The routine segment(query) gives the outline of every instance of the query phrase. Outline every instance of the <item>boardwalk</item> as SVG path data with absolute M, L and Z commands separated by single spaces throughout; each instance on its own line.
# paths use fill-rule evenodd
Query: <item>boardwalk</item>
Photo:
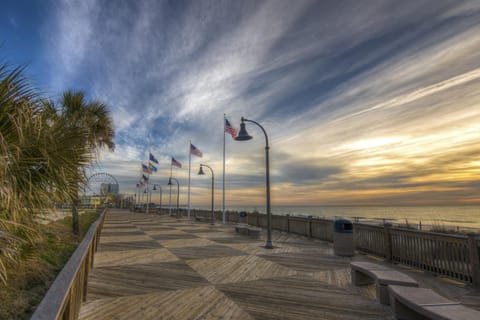
M 95 265 L 89 279 L 87 300 L 82 307 L 80 319 L 312 319 L 391 319 L 390 309 L 376 302 L 373 288 L 353 287 L 350 282 L 349 258 L 333 256 L 331 245 L 283 233 L 273 233 L 274 250 L 263 249 L 263 240 L 255 240 L 235 234 L 232 226 L 211 225 L 166 217 L 116 210 L 112 210 L 107 216 L 95 260 Z M 367 258 L 359 255 L 355 260 Z

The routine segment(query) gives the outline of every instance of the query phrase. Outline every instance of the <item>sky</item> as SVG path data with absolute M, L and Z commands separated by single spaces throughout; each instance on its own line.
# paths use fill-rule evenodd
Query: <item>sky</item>
M 272 205 L 480 205 L 480 1 L 409 0 L 329 1 L 280 0 L 210 1 L 83 0 L 79 1 L 25 0 L 5 0 L 0 13 L 0 60 L 13 65 L 25 65 L 28 77 L 48 98 L 57 99 L 64 90 L 72 89 L 84 91 L 89 98 L 99 100 L 109 105 L 115 128 L 115 153 L 103 152 L 93 172 L 106 172 L 116 177 L 122 193 L 135 194 L 142 161 L 146 164 L 149 150 L 160 160 L 159 171 L 151 176 L 151 183 L 159 184 L 166 194 L 172 156 L 183 164 L 182 168 L 173 168 L 172 175 L 179 180 L 181 205 L 187 204 L 187 194 L 190 140 L 203 154 L 203 158 L 191 157 L 191 207 L 210 205 L 211 175 L 197 176 L 200 163 L 208 164 L 214 171 L 216 208 L 220 208 L 222 199 L 223 119 L 225 113 L 237 130 L 242 116 L 260 123 L 267 132 L 270 146 L 270 170 Z M 265 138 L 260 128 L 248 122 L 246 128 L 253 139 L 242 143 L 226 135 L 226 207 L 265 204 Z

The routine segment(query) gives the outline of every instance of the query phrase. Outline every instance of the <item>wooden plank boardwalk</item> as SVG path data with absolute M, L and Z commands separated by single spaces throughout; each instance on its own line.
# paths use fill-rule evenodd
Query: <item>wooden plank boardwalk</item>
M 264 241 L 235 234 L 233 226 L 214 225 L 176 219 L 166 216 L 150 215 L 122 210 L 111 210 L 107 215 L 95 259 L 95 264 L 89 278 L 87 300 L 82 306 L 79 319 L 296 319 L 391 319 L 390 308 L 380 305 L 375 299 L 375 293 L 372 287 L 355 287 L 351 285 L 349 262 L 353 259 L 333 255 L 332 246 L 324 242 L 284 233 L 273 232 L 274 249 L 268 250 L 263 248 Z M 366 260 L 366 256 L 358 256 L 355 260 Z

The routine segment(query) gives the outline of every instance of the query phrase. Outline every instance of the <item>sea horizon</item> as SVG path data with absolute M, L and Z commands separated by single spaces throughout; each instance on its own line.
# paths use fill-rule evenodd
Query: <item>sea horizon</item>
M 396 224 L 407 224 L 427 226 L 433 225 L 442 227 L 480 230 L 480 205 L 401 205 L 395 206 L 379 205 L 371 206 L 361 205 L 357 206 L 349 205 L 344 206 L 334 205 L 273 205 L 271 210 L 274 215 L 311 216 L 330 219 L 343 218 L 351 219 L 358 218 L 362 221 L 370 223 L 377 223 L 388 222 Z M 225 211 L 240 211 L 265 213 L 265 206 L 256 205 L 230 206 L 226 205 Z M 206 206 L 192 206 L 192 209 L 199 209 L 208 210 L 212 207 Z M 214 210 L 218 211 L 222 210 L 221 206 L 216 206 Z

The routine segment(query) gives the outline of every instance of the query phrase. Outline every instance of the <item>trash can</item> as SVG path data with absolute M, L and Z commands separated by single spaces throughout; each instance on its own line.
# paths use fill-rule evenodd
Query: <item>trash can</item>
M 353 229 L 353 225 L 351 221 L 344 219 L 339 219 L 334 221 L 334 229 L 333 238 L 334 252 L 336 255 L 343 256 L 353 256 L 355 248 L 354 249 Z

